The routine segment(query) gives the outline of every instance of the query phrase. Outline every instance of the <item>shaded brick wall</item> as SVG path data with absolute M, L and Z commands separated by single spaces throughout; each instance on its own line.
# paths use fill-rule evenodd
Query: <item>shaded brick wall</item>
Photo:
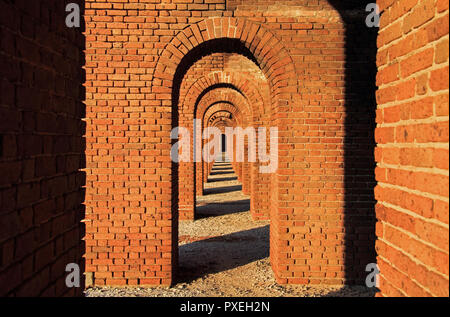
M 379 71 L 377 78 L 378 89 L 377 96 L 378 101 L 376 139 L 378 144 L 375 152 L 377 164 L 376 173 L 378 184 L 375 191 L 378 202 L 376 207 L 378 240 L 377 244 L 378 262 L 381 272 L 381 296 L 449 296 L 449 290 L 449 154 L 449 86 L 448 75 L 449 27 L 448 23 L 449 15 L 448 1 L 434 0 L 406 0 L 394 1 L 378 1 L 383 12 L 379 34 L 377 62 Z
M 65 285 L 65 266 L 70 263 L 77 263 L 84 269 L 82 258 L 84 247 L 82 243 L 83 232 L 81 222 L 84 217 L 83 206 L 84 196 L 82 188 L 85 183 L 85 176 L 79 171 L 84 165 L 83 121 L 84 112 L 82 83 L 84 79 L 82 74 L 84 38 L 80 29 L 68 29 L 65 24 L 65 1 L 11 1 L 1 0 L 0 8 L 0 295 L 17 296 L 52 296 L 80 294 L 81 289 L 68 289 Z

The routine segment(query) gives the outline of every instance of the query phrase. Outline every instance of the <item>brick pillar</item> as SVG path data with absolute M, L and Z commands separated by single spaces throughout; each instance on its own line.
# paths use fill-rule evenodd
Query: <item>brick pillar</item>
M 399 0 L 394 2 L 378 1 L 383 12 L 378 40 L 377 113 L 376 141 L 378 145 L 375 154 L 377 163 L 376 174 L 378 185 L 375 192 L 378 203 L 376 207 L 377 223 L 377 259 L 380 270 L 380 296 L 449 296 L 449 175 L 449 73 L 448 38 L 449 2 L 432 0 L 414 1 Z
M 191 158 L 190 162 L 180 162 L 178 165 L 178 200 L 179 220 L 186 220 L 190 221 L 195 219 L 196 195 L 195 180 L 196 182 L 195 168 L 197 163 L 193 162 L 194 158 L 194 143 L 190 142 L 191 153 Z M 191 138 L 194 138 L 193 115 L 192 113 L 181 113 L 180 125 L 190 131 Z
M 203 167 L 202 163 L 197 163 L 195 164 L 196 166 L 196 195 L 199 196 L 203 196 L 204 180 L 203 171 Z
M 250 193 L 251 173 L 251 163 L 248 162 L 249 155 L 248 150 L 248 140 L 245 140 L 244 151 L 244 161 L 242 164 L 242 191 L 245 195 L 249 195 Z

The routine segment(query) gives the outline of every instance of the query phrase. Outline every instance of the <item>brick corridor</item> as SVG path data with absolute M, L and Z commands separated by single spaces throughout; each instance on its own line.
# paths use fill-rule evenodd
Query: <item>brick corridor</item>
M 311 296 L 308 287 L 319 285 L 320 295 L 331 293 L 327 285 L 366 285 L 367 268 L 379 265 L 379 296 L 449 296 L 449 0 L 379 0 L 380 26 L 371 25 L 366 5 L 373 0 L 84 0 L 50 1 L 0 0 L 0 296 L 76 296 L 91 287 L 185 287 L 188 294 L 218 295 L 223 294 L 275 296 L 274 288 L 297 285 L 301 296 Z M 226 161 L 217 164 L 207 184 L 212 165 L 202 158 L 211 130 L 217 136 L 235 130 L 226 141 L 235 154 L 239 148 L 242 158 L 230 154 L 236 178 Z M 80 27 L 67 27 L 67 2 L 79 8 Z M 67 287 L 67 267 L 79 266 L 80 289 Z

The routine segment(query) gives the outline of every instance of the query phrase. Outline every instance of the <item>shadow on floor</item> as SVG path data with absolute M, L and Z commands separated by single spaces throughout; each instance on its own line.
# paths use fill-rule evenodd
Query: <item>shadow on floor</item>
M 209 203 L 205 205 L 201 206 L 197 206 L 195 215 L 197 219 L 202 219 L 221 216 L 224 215 L 234 214 L 237 213 L 246 212 L 250 210 L 250 200 L 249 199 L 245 200 L 242 200 L 230 202 L 214 203 Z
M 242 185 L 237 185 L 233 186 L 222 187 L 212 188 L 208 188 L 204 190 L 204 194 L 205 196 L 207 195 L 222 194 L 234 192 L 242 191 Z
M 242 266 L 269 257 L 269 225 L 263 227 L 207 239 L 200 241 L 183 245 L 179 247 L 179 258 L 180 260 L 178 278 L 178 283 L 188 283 L 211 274 L 222 272 Z
M 208 182 L 209 183 L 223 182 L 230 181 L 236 181 L 239 179 L 236 177 L 231 177 L 227 178 L 221 178 L 209 179 Z
M 224 175 L 235 174 L 235 172 L 231 170 L 232 171 L 214 171 L 210 173 L 210 176 L 220 175 Z
M 368 294 L 364 296 L 366 297 L 375 297 L 376 293 L 380 292 L 379 291 L 379 290 L 375 288 L 375 289 L 368 288 L 364 286 L 343 286 L 342 288 L 336 291 L 333 291 L 327 294 L 322 296 L 323 297 L 358 297 L 362 296 L 359 294 Z

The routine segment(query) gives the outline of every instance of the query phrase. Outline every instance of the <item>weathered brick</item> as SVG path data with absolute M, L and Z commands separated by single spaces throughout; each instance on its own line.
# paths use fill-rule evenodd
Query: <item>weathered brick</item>
M 378 100 L 376 139 L 378 144 L 375 154 L 377 165 L 377 177 L 379 184 L 375 191 L 377 202 L 377 258 L 381 273 L 381 296 L 448 296 L 448 239 L 442 237 L 448 236 L 448 56 L 448 39 L 440 39 L 448 34 L 448 1 L 417 1 L 402 0 L 394 2 L 378 1 L 385 8 L 389 7 L 388 18 L 380 28 L 380 35 L 387 39 L 387 32 L 402 23 L 403 35 L 393 44 L 383 40 L 379 41 L 379 62 L 379 78 L 385 77 L 387 59 L 384 52 L 389 52 L 389 63 L 393 65 L 400 64 L 400 77 L 398 78 L 392 73 L 388 80 L 379 80 L 378 85 L 381 92 L 390 91 L 389 97 L 384 97 L 382 93 Z M 394 130 L 395 136 L 385 137 L 388 129 Z M 406 81 L 401 78 L 411 78 Z M 383 125 L 389 124 L 389 128 Z

